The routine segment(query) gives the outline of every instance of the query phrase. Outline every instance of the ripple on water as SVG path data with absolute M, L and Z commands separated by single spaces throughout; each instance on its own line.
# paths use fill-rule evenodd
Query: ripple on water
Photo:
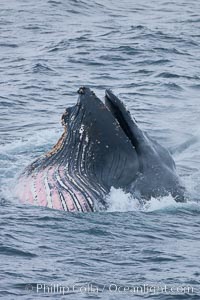
M 28 257 L 33 258 L 31 257 L 36 257 L 37 255 L 33 253 L 24 251 L 16 248 L 12 247 L 1 246 L 0 249 L 0 253 L 1 255 L 10 256 L 20 256 L 25 258 Z
M 88 298 L 109 300 L 114 299 L 133 299 L 149 298 L 162 300 L 175 299 L 200 299 L 199 286 L 199 221 L 200 209 L 199 200 L 200 140 L 191 143 L 188 139 L 193 135 L 199 137 L 199 95 L 200 45 L 198 1 L 136 1 L 127 0 L 123 1 L 96 0 L 92 1 L 31 0 L 27 1 L 1 1 L 0 20 L 1 31 L 0 52 L 0 126 L 1 130 L 0 153 L 0 242 L 2 297 L 8 300 L 18 299 L 23 300 L 41 298 L 63 299 L 69 297 L 76 299 Z M 177 149 L 173 154 L 177 164 L 177 171 L 182 177 L 189 193 L 189 202 L 184 204 L 176 203 L 171 196 L 161 199 L 151 199 L 146 205 L 142 205 L 122 191 L 112 190 L 109 196 L 109 212 L 86 214 L 71 214 L 39 207 L 19 205 L 14 197 L 13 188 L 17 175 L 35 158 L 51 148 L 62 132 L 60 117 L 65 108 L 75 103 L 77 99 L 76 89 L 85 84 L 90 85 L 103 100 L 105 87 L 110 88 L 124 100 L 131 113 L 149 134 L 164 145 Z M 160 293 L 142 295 L 126 293 L 111 292 L 108 287 L 110 283 L 122 286 L 133 286 L 145 284 L 152 286 L 192 285 L 195 292 L 173 295 Z M 89 282 L 98 285 L 106 285 L 104 292 L 96 294 L 78 292 L 66 295 L 37 293 L 37 283 L 60 284 L 71 286 L 75 283 L 83 285 Z

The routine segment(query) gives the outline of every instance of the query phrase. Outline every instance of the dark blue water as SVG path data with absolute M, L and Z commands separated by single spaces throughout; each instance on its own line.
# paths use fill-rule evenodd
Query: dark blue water
M 165 1 L 97 0 L 88 2 L 75 0 L 40 1 L 36 0 L 0 0 L 0 7 L 0 177 L 0 292 L 3 299 L 125 299 L 200 299 L 200 265 L 199 261 L 200 237 L 200 207 L 198 203 L 200 190 L 200 108 L 199 104 L 200 78 L 200 1 Z M 120 190 L 112 190 L 109 196 L 110 208 L 108 213 L 80 214 L 71 214 L 44 208 L 20 205 L 14 194 L 14 188 L 16 177 L 28 163 L 55 144 L 62 131 L 60 118 L 66 107 L 75 103 L 77 99 L 76 90 L 83 84 L 89 85 L 102 99 L 105 88 L 110 88 L 124 100 L 127 106 L 142 128 L 166 147 L 172 150 L 179 174 L 187 189 L 189 200 L 187 204 L 176 204 L 173 198 L 153 199 L 142 208 Z

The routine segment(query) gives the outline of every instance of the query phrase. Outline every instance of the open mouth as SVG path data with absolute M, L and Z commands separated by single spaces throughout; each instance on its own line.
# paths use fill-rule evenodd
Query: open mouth
M 130 113 L 125 107 L 122 101 L 121 101 L 113 94 L 111 90 L 106 90 L 105 93 L 105 105 L 89 88 L 85 87 L 81 87 L 78 91 L 79 95 L 79 103 L 81 103 L 85 106 L 89 106 L 91 110 L 95 108 L 96 108 L 96 111 L 102 111 L 106 107 L 113 116 L 119 125 L 122 130 L 129 140 L 131 144 L 137 152 L 138 147 L 137 130 L 138 129 L 136 124 L 132 118 L 131 117 Z
M 105 104 L 117 121 L 127 137 L 128 137 L 130 141 L 134 148 L 137 148 L 138 143 L 136 138 L 133 133 L 133 129 L 132 129 L 135 124 L 131 117 L 129 110 L 128 112 L 124 105 L 110 90 L 106 90 L 105 93 Z

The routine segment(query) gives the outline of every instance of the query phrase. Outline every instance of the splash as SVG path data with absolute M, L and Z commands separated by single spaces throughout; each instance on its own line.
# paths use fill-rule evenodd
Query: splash
M 6 155 L 17 154 L 24 152 L 24 151 L 35 152 L 35 149 L 43 150 L 44 148 L 51 147 L 57 138 L 59 137 L 63 130 L 54 129 L 48 130 L 41 130 L 37 132 L 36 131 L 33 135 L 29 135 L 27 138 L 23 138 L 17 139 L 15 140 L 10 143 L 0 145 L 0 151 L 1 153 Z
M 107 198 L 108 204 L 109 205 L 108 210 L 110 212 L 117 212 L 140 211 L 146 212 L 161 211 L 161 210 L 168 211 L 172 211 L 183 208 L 190 210 L 196 210 L 200 211 L 200 206 L 197 202 L 191 201 L 190 201 L 186 203 L 177 203 L 174 198 L 170 195 L 158 198 L 151 197 L 150 201 L 145 201 L 139 200 L 133 197 L 130 193 L 126 193 L 121 189 L 116 189 L 112 187 L 110 193 Z
M 111 212 L 119 211 L 121 212 L 132 211 L 136 211 L 139 209 L 140 205 L 139 201 L 136 199 L 134 199 L 130 193 L 126 193 L 121 189 L 116 189 L 113 187 L 112 186 L 110 193 L 107 198 L 108 204 L 108 211 Z
M 48 151 L 52 146 L 54 142 L 58 137 L 60 135 L 60 131 L 56 129 L 52 129 L 50 130 L 42 130 L 26 138 L 21 139 L 17 139 L 8 144 L 4 144 L 0 145 L 0 197 L 9 201 L 16 202 L 15 194 L 15 187 L 17 178 L 24 168 L 32 161 L 37 157 Z

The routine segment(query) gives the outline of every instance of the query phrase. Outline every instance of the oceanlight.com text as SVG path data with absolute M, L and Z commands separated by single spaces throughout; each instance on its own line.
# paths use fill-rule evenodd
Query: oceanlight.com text
M 104 284 L 84 283 L 86 284 L 75 283 L 70 285 L 66 284 L 52 283 L 54 284 L 39 283 L 35 284 L 27 284 L 25 288 L 26 290 L 33 291 L 37 293 L 48 294 L 55 294 L 66 295 L 70 293 L 77 293 L 86 294 L 84 293 L 93 294 L 97 294 L 107 292 L 105 293 L 120 294 L 131 294 L 135 295 L 160 294 L 179 295 L 190 294 L 194 294 L 194 287 L 190 286 L 186 286 L 178 285 L 171 286 L 163 284 L 164 285 L 150 285 L 152 284 L 130 285 L 132 284 L 122 285 L 113 283 L 102 285 Z

